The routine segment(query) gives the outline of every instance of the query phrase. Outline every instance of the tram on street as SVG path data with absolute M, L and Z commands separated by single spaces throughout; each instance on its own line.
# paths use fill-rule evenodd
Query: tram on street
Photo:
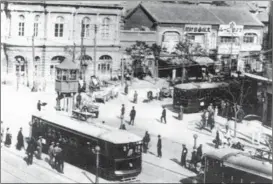
M 84 169 L 93 173 L 96 171 L 96 159 L 97 153 L 95 147 L 99 146 L 100 150 L 98 155 L 99 159 L 99 176 L 111 180 L 116 180 L 128 178 L 133 178 L 141 173 L 142 167 L 142 138 L 123 130 L 116 129 L 107 125 L 76 120 L 66 115 L 55 113 L 50 114 L 43 112 L 41 114 L 37 112 L 37 114 L 32 115 L 31 130 L 31 135 L 36 141 L 41 135 L 43 139 L 43 152 L 47 154 L 51 142 L 59 142 L 64 154 L 64 160 L 69 163 Z
M 185 113 L 193 113 L 198 112 L 209 105 L 209 103 L 214 103 L 215 106 L 218 103 L 214 100 L 225 96 L 224 91 L 225 90 L 220 90 L 228 87 L 228 83 L 222 82 L 196 82 L 194 83 L 185 83 L 177 85 L 174 87 L 173 98 L 173 106 L 176 110 L 177 109 L 182 105 Z
M 209 152 L 204 154 L 203 158 L 204 174 L 203 173 L 204 179 L 203 183 L 220 183 L 224 184 L 229 183 L 246 183 L 250 184 L 261 183 L 272 183 L 272 163 L 265 160 L 259 159 L 244 152 L 232 149 L 220 149 Z

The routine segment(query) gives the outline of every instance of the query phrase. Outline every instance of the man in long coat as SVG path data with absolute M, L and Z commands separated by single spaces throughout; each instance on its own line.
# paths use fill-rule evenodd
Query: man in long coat
M 21 150 L 21 148 L 24 148 L 24 138 L 22 132 L 22 128 L 20 128 L 20 129 L 17 136 L 17 145 L 16 146 L 17 150 Z
M 161 159 L 162 155 L 162 144 L 161 137 L 162 136 L 158 135 L 157 149 L 158 158 L 159 156 Z
M 186 167 L 186 158 L 188 151 L 185 144 L 181 145 L 183 146 L 181 157 L 181 165 L 185 167 Z
M 150 136 L 148 132 L 147 130 L 143 139 L 143 152 L 146 153 L 147 153 L 148 147 L 149 149 Z
M 130 113 L 130 120 L 129 124 L 132 125 L 134 125 L 134 122 L 136 114 L 136 110 L 135 110 L 133 105 L 131 112 Z
M 36 143 L 33 137 L 29 140 L 27 150 L 26 149 L 27 154 L 27 164 L 30 165 L 33 163 L 33 156 L 36 149 Z
M 161 123 L 162 121 L 163 119 L 166 125 L 166 110 L 164 106 L 163 109 L 161 117 Z
M 53 166 L 53 162 L 54 156 L 53 152 L 55 144 L 53 143 L 55 142 L 51 142 L 51 146 L 50 144 L 48 151 L 49 159 L 49 163 L 52 167 Z
M 38 152 L 37 157 L 38 159 L 42 159 L 41 154 L 42 156 L 42 146 L 43 148 L 42 141 L 42 136 L 39 136 L 39 138 L 37 142 L 37 150 Z

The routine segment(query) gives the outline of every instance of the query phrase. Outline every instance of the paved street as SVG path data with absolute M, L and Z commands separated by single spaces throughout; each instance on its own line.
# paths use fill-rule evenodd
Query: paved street
M 203 144 L 204 152 L 209 149 L 213 149 L 210 144 L 214 138 L 216 134 L 205 131 L 200 132 L 195 127 L 195 122 L 200 120 L 200 114 L 185 114 L 182 122 L 174 118 L 178 115 L 173 112 L 169 104 L 172 104 L 171 99 L 165 99 L 162 101 L 154 101 L 150 103 L 141 103 L 146 97 L 146 92 L 150 89 L 145 89 L 138 90 L 139 96 L 139 104 L 131 104 L 133 88 L 127 97 L 121 93 L 117 99 L 110 100 L 104 104 L 100 104 L 100 117 L 93 120 L 98 123 L 105 121 L 107 125 L 118 128 L 120 124 L 119 114 L 121 104 L 125 104 L 126 109 L 125 120 L 129 120 L 129 112 L 132 106 L 135 106 L 137 113 L 134 127 L 127 124 L 126 125 L 128 131 L 143 137 L 146 130 L 150 132 L 151 136 L 151 142 L 148 154 L 143 154 L 143 171 L 136 179 L 142 182 L 178 182 L 182 179 L 196 175 L 192 172 L 183 168 L 178 164 L 181 155 L 182 143 L 186 144 L 189 150 L 188 159 L 190 159 L 193 142 L 193 134 L 198 133 L 198 139 L 197 144 Z M 44 111 L 52 111 L 55 104 L 54 94 L 50 93 L 31 93 L 25 88 L 21 88 L 20 92 L 15 92 L 12 87 L 6 86 L 2 86 L 2 91 L 1 95 L 2 105 L 1 112 L 5 127 L 10 127 L 13 137 L 13 144 L 15 144 L 17 132 L 19 127 L 23 127 L 23 132 L 26 137 L 29 133 L 29 128 L 28 123 L 31 117 L 31 113 L 36 111 L 36 104 L 38 99 L 48 103 Z M 12 163 L 8 163 L 12 154 L 6 157 L 4 153 L 1 159 L 4 160 L 3 164 L 9 165 L 2 171 L 11 181 L 24 180 L 23 173 L 13 176 L 9 173 L 12 168 Z M 56 180 L 52 176 L 52 182 L 56 181 L 65 182 L 66 179 L 70 182 L 78 182 L 91 181 L 77 168 L 75 168 L 78 174 L 73 173 L 72 175 L 65 173 L 65 176 L 72 176 L 73 174 L 74 179 L 57 178 Z M 163 157 L 161 158 L 156 157 L 157 134 L 161 134 L 163 149 L 162 147 Z M 167 124 L 162 124 L 159 120 L 162 109 L 161 105 L 167 105 Z M 57 173 L 50 168 L 46 162 L 38 163 L 43 166 L 41 170 L 46 166 L 50 172 Z M 27 167 L 22 158 L 18 158 L 22 164 L 22 168 Z M 33 178 L 43 183 L 43 176 L 41 179 Z M 94 175 L 89 173 L 90 177 L 94 179 Z M 217 118 L 221 121 L 225 120 Z

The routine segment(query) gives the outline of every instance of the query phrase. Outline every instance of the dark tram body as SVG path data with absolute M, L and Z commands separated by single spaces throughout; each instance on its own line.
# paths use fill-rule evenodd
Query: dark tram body
M 246 183 L 250 184 L 259 183 L 272 183 L 272 163 L 264 160 L 258 159 L 248 154 L 241 151 L 234 151 L 234 149 L 218 149 L 220 150 L 215 150 L 208 153 L 204 154 L 203 158 L 204 168 L 205 168 L 204 175 L 204 183 L 219 183 L 223 184 L 230 183 Z
M 111 180 L 134 177 L 140 174 L 142 169 L 142 138 L 128 132 L 110 127 L 102 124 L 90 123 L 79 121 L 67 116 L 56 113 L 51 114 L 37 114 L 32 116 L 31 136 L 36 139 L 41 135 L 43 138 L 43 152 L 47 154 L 49 146 L 52 141 L 61 143 L 60 145 L 64 152 L 64 160 L 71 164 L 87 170 L 93 173 L 96 171 L 96 159 L 95 146 L 100 146 L 99 161 L 99 175 L 104 178 Z

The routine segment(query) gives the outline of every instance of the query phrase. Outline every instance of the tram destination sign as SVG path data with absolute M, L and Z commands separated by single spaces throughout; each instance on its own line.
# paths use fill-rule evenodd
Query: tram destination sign
M 190 33 L 210 33 L 211 31 L 211 25 L 194 25 L 186 24 L 185 27 L 185 32 Z

